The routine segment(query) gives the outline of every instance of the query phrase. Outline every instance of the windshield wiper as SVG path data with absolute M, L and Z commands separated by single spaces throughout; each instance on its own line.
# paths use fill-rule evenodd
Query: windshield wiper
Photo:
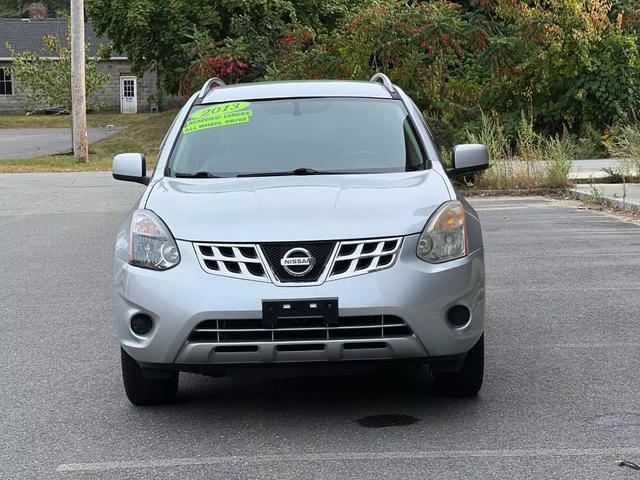
M 173 175 L 177 178 L 222 178 L 222 177 L 215 175 L 210 172 L 206 171 L 198 171 L 200 172 L 192 173 L 179 173 L 177 172 Z
M 292 176 L 315 175 L 325 175 L 346 174 L 350 172 L 320 171 L 312 168 L 302 167 L 290 171 L 272 172 L 261 172 L 242 174 L 237 175 L 237 177 L 254 177 L 277 176 Z

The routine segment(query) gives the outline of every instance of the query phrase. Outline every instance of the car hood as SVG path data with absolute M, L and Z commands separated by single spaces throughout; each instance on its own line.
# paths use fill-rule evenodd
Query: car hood
M 406 235 L 420 232 L 435 209 L 450 197 L 443 178 L 432 169 L 422 172 L 356 175 L 324 175 L 205 179 L 179 179 L 166 177 L 154 184 L 145 206 L 161 217 L 177 239 L 196 241 L 241 242 L 262 242 L 355 239 Z

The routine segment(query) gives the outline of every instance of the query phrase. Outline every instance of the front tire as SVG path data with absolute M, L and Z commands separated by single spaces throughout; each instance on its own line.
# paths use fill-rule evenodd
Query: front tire
M 153 405 L 157 405 L 170 403 L 176 398 L 178 389 L 179 377 L 179 372 L 166 372 L 166 378 L 152 379 L 146 378 L 139 364 L 121 348 L 121 358 L 123 381 L 126 394 L 131 403 L 138 406 Z
M 456 397 L 473 397 L 477 395 L 481 388 L 483 382 L 484 370 L 484 333 L 466 356 L 461 370 L 457 372 L 442 372 L 432 371 L 431 375 L 432 379 L 432 383 L 436 391 L 444 395 Z

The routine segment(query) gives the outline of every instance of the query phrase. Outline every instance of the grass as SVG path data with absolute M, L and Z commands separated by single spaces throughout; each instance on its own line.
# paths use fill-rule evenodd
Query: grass
M 477 133 L 468 132 L 469 142 L 481 143 L 487 146 L 490 160 L 490 169 L 474 178 L 474 184 L 477 188 L 491 190 L 507 190 L 549 188 L 564 188 L 570 185 L 569 176 L 572 160 L 576 157 L 577 147 L 574 140 L 565 129 L 561 135 L 550 137 L 543 137 L 534 131 L 532 121 L 523 115 L 520 122 L 514 149 L 504 133 L 504 129 L 497 119 L 483 114 L 481 126 Z
M 555 136 L 545 139 L 543 145 L 543 154 L 546 161 L 546 182 L 549 187 L 556 188 L 568 187 L 569 183 L 568 179 L 571 168 L 572 161 L 577 155 L 578 147 L 573 141 L 566 128 L 561 135 L 556 134 Z
M 614 127 L 610 133 L 611 136 L 608 147 L 610 152 L 613 156 L 618 158 L 618 171 L 623 176 L 640 176 L 640 123 L 636 123 L 620 127 Z
M 147 160 L 147 167 L 150 171 L 155 165 L 157 151 L 176 113 L 174 110 L 156 114 L 121 115 L 115 114 L 96 114 L 88 115 L 89 126 L 99 126 L 112 125 L 123 129 L 119 132 L 90 146 L 90 162 L 86 164 L 75 163 L 71 154 L 61 154 L 38 157 L 29 159 L 9 160 L 0 160 L 0 173 L 53 172 L 88 171 L 103 171 L 111 169 L 112 160 L 114 155 L 125 152 L 136 152 L 145 153 Z M 2 116 L 0 120 L 0 128 L 29 128 L 68 127 L 68 117 L 57 119 L 53 116 L 26 117 L 37 122 L 21 123 L 25 117 Z
M 0 129 L 19 128 L 70 128 L 71 124 L 71 116 L 66 114 L 62 115 L 49 115 L 40 114 L 36 115 L 0 115 Z M 141 113 L 134 115 L 123 115 L 115 113 L 92 113 L 87 115 L 88 126 L 97 128 L 109 126 L 120 127 L 126 127 L 142 123 L 151 118 L 157 117 L 157 114 L 147 113 Z

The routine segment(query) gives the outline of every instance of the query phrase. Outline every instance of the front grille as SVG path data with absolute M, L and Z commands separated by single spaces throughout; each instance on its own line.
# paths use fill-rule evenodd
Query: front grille
M 401 336 L 411 336 L 412 332 L 410 327 L 399 317 L 392 315 L 369 315 L 363 316 L 339 317 L 337 326 L 327 326 L 323 317 L 315 318 L 295 317 L 278 319 L 278 324 L 272 328 L 263 328 L 262 319 L 231 319 L 207 320 L 198 324 L 190 336 L 190 342 L 209 342 L 213 343 L 238 342 L 272 342 L 285 341 L 382 339 Z
M 208 272 L 220 275 L 254 280 L 266 282 L 270 281 L 264 268 L 255 246 L 248 244 L 227 244 L 195 243 L 196 254 L 203 269 Z
M 336 280 L 378 271 L 392 267 L 398 258 L 402 242 L 402 237 L 383 238 L 360 240 L 274 243 L 253 244 L 245 243 L 194 243 L 197 258 L 204 271 L 211 274 L 288 285 Z M 302 249 L 307 250 L 315 262 L 308 272 L 301 275 L 291 275 L 281 263 L 289 251 L 294 251 L 288 258 L 299 256 L 306 260 L 307 253 L 299 254 Z M 304 265 L 299 266 L 289 266 L 290 269 L 304 270 Z
M 271 269 L 277 280 L 283 283 L 315 282 L 320 278 L 328 261 L 332 255 L 335 247 L 336 242 L 297 242 L 293 243 L 262 243 L 260 247 Z M 289 251 L 297 248 L 301 248 L 307 250 L 315 260 L 314 266 L 308 273 L 303 276 L 296 276 L 289 274 L 281 264 L 282 260 Z
M 344 241 L 339 243 L 338 251 L 328 278 L 330 280 L 344 278 L 380 270 L 391 267 L 395 261 L 401 245 L 401 237 L 396 238 L 389 238 L 368 240 L 352 241 Z

